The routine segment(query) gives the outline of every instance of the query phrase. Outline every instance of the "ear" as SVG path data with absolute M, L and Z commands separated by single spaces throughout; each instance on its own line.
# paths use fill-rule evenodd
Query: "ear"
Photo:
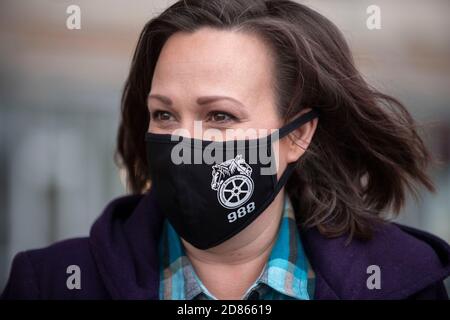
M 296 161 L 304 154 L 310 143 L 317 127 L 318 123 L 318 118 L 314 118 L 314 119 L 304 124 L 289 134 L 288 136 L 284 137 L 283 141 L 286 152 L 286 159 L 287 163 L 291 163 Z M 301 111 L 298 116 L 299 116 L 311 110 L 312 109 L 308 108 Z

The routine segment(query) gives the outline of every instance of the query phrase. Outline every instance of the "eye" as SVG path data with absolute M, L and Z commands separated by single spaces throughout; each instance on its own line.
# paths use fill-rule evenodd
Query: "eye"
M 161 110 L 157 110 L 153 112 L 152 111 L 151 116 L 152 120 L 159 121 L 169 121 L 174 120 L 174 118 L 172 114 L 170 112 Z
M 237 120 L 237 118 L 229 113 L 217 111 L 215 111 L 208 114 L 208 120 L 210 121 L 217 122 L 221 123 L 226 122 Z

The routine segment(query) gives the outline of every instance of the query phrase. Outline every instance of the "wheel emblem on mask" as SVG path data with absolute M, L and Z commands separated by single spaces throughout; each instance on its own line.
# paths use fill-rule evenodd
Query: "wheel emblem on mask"
M 253 181 L 251 178 L 252 168 L 248 165 L 240 154 L 234 158 L 213 166 L 211 186 L 212 189 L 217 191 L 217 197 L 220 204 L 227 209 L 234 209 L 246 203 L 252 195 L 254 187 Z

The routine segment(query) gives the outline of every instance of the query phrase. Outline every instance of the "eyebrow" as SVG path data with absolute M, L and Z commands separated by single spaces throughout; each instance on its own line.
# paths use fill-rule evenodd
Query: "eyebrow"
M 202 105 L 206 104 L 220 100 L 228 100 L 238 104 L 243 107 L 244 107 L 243 103 L 242 103 L 238 100 L 234 98 L 226 96 L 219 96 L 216 95 L 212 96 L 205 96 L 197 98 L 197 104 Z M 173 103 L 171 99 L 165 96 L 158 94 L 150 94 L 148 97 L 149 99 L 152 98 L 159 100 L 163 103 L 167 105 L 171 106 Z

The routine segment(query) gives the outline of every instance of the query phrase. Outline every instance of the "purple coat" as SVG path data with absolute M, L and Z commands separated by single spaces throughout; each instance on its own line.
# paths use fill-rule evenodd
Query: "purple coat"
M 93 225 L 89 237 L 65 240 L 42 249 L 32 250 L 18 253 L 14 259 L 8 283 L 2 295 L 2 299 L 158 299 L 159 275 L 158 246 L 163 216 L 156 206 L 154 193 L 150 192 L 144 195 L 131 195 L 118 198 L 109 203 L 103 213 Z M 354 241 L 346 246 L 346 237 L 334 238 L 330 239 L 323 236 L 314 228 L 300 231 L 304 247 L 316 275 L 315 299 L 448 299 L 442 280 L 450 275 L 450 248 L 446 242 L 430 234 L 411 228 L 388 222 L 379 229 L 372 240 L 366 242 Z M 81 289 L 68 289 L 66 282 L 69 275 L 66 268 L 71 265 L 79 265 Z M 367 269 L 371 265 L 380 266 L 380 289 L 368 289 L 367 280 L 369 276 Z

